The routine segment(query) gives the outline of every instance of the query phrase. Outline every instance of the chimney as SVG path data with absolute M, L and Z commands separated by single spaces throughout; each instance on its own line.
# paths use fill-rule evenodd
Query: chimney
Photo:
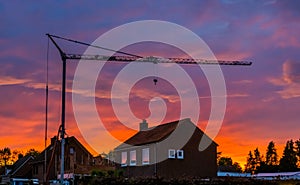
M 57 139 L 57 136 L 55 136 L 51 138 L 51 145 L 54 145 Z
M 146 131 L 148 128 L 148 124 L 146 120 L 144 118 L 143 120 L 140 124 L 139 130 L 142 131 Z

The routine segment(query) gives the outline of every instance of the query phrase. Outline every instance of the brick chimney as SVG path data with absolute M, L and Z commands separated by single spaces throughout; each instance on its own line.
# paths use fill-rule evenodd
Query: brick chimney
M 54 145 L 57 139 L 57 136 L 55 136 L 51 138 L 51 145 Z
M 140 131 L 146 131 L 148 128 L 148 124 L 146 120 L 144 118 L 143 121 L 140 123 L 139 128 Z

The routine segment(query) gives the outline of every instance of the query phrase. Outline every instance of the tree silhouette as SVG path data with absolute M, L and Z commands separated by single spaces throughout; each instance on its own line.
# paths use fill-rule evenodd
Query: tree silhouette
M 22 152 L 22 151 L 17 150 L 13 150 L 12 152 L 11 159 L 10 158 L 11 162 L 15 163 L 13 162 L 15 162 L 24 156 Z
M 2 149 L 0 149 L 0 157 L 1 163 L 3 163 L 6 168 L 8 162 L 10 159 L 12 154 L 10 148 L 6 147 Z
M 269 143 L 266 152 L 266 157 L 265 161 L 261 160 L 260 165 L 257 171 L 258 172 L 277 172 L 278 170 L 278 157 L 277 152 L 275 147 L 275 143 L 272 141 L 270 142 Z
M 38 156 L 40 153 L 40 152 L 32 148 L 28 150 L 25 154 L 25 156 L 29 156 L 27 155 L 34 157 L 34 158 Z
M 255 160 L 251 151 L 249 151 L 249 153 L 247 157 L 247 161 L 245 167 L 245 172 L 249 173 L 254 174 L 255 170 Z
M 238 162 L 234 162 L 233 165 L 233 169 L 236 171 L 234 172 L 238 172 L 241 173 L 242 171 L 242 167 L 241 166 Z
M 272 141 L 270 142 L 269 142 L 266 153 L 266 165 L 271 166 L 279 165 L 278 164 L 278 158 L 277 151 L 275 147 L 275 143 Z
M 253 151 L 253 155 L 251 150 L 250 150 L 247 158 L 247 162 L 245 166 L 245 172 L 253 174 L 256 173 L 263 172 L 263 169 L 264 171 L 266 165 L 264 160 L 262 159 L 264 158 L 261 154 L 258 148 L 257 148 Z
M 233 162 L 231 158 L 229 157 L 220 157 L 219 162 L 218 160 L 218 165 L 221 166 L 232 166 L 233 164 Z
M 257 169 L 258 166 L 259 168 L 261 161 L 262 163 L 262 157 L 260 153 L 258 148 L 257 147 L 254 151 L 254 161 L 256 169 Z
M 220 157 L 218 161 L 218 163 L 219 171 L 232 172 L 242 172 L 242 169 L 239 163 L 235 162 L 233 164 L 233 159 L 232 161 L 231 157 Z
M 296 142 L 295 140 L 296 150 L 296 154 L 298 158 L 298 167 L 300 167 L 300 140 L 299 138 Z
M 288 140 L 284 149 L 282 158 L 280 160 L 280 170 L 283 171 L 297 171 L 297 155 L 296 151 L 294 147 L 294 143 L 293 140 Z

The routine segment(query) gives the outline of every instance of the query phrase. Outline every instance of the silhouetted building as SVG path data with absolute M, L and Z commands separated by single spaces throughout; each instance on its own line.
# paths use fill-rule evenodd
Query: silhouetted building
M 6 170 L 6 174 L 2 176 L 2 182 L 4 183 L 8 183 L 12 180 L 11 179 L 17 178 L 24 179 L 31 179 L 32 177 L 32 166 L 31 162 L 35 159 L 32 156 L 28 155 L 29 156 L 25 156 L 17 160 L 10 168 Z
M 90 176 L 92 169 L 99 169 L 106 168 L 101 164 L 102 158 L 98 156 L 99 157 L 94 158 L 92 154 L 73 136 L 65 138 L 65 168 L 64 172 L 65 176 L 64 179 L 74 180 L 75 178 L 79 178 L 83 176 Z M 46 173 L 44 167 L 45 151 L 46 153 L 47 164 L 48 174 L 48 180 L 60 179 L 60 170 L 61 148 L 60 141 L 55 136 L 51 140 L 51 144 L 43 151 L 41 153 L 32 163 L 33 169 L 33 177 L 38 178 L 40 182 L 44 182 Z
M 155 176 L 167 178 L 194 177 L 217 177 L 217 144 L 212 140 L 189 119 L 185 119 L 159 125 L 155 127 L 149 128 L 147 123 L 144 119 L 140 126 L 140 131 L 126 141 L 114 149 L 116 160 L 118 164 L 118 168 L 124 170 L 124 174 L 129 177 L 146 176 Z M 211 144 L 203 151 L 199 151 L 200 139 Z

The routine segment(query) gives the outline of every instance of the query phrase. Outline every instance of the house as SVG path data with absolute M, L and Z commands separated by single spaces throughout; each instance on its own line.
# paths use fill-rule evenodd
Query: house
M 159 125 L 155 127 L 148 128 L 148 124 L 144 119 L 140 126 L 140 130 L 138 132 L 123 143 L 115 148 L 115 160 L 118 165 L 117 168 L 123 170 L 125 175 L 129 177 L 144 177 L 155 176 L 167 178 L 194 177 L 217 177 L 217 144 L 213 141 L 188 118 Z M 199 151 L 199 143 L 202 138 L 211 143 L 204 151 Z
M 66 138 L 65 139 L 65 155 L 64 174 L 64 178 L 73 181 L 77 178 L 79 178 L 86 175 L 90 175 L 92 170 L 96 168 L 99 169 L 104 168 L 99 157 L 94 158 L 92 154 L 73 136 Z M 60 166 L 61 150 L 60 139 L 59 141 L 56 136 L 51 139 L 51 144 L 43 151 L 42 151 L 40 155 L 36 157 L 36 159 L 32 161 L 33 173 L 33 178 L 38 178 L 40 182 L 44 182 L 47 176 L 47 180 L 53 180 L 60 179 Z M 46 168 L 44 168 L 45 164 L 45 158 L 47 159 Z M 46 173 L 46 169 L 48 169 L 48 173 Z
M 2 183 L 8 183 L 12 181 L 14 179 L 26 179 L 29 181 L 32 177 L 32 167 L 31 163 L 34 159 L 32 156 L 28 155 L 19 159 L 13 164 L 9 170 L 7 170 L 7 174 L 3 175 L 2 178 Z

